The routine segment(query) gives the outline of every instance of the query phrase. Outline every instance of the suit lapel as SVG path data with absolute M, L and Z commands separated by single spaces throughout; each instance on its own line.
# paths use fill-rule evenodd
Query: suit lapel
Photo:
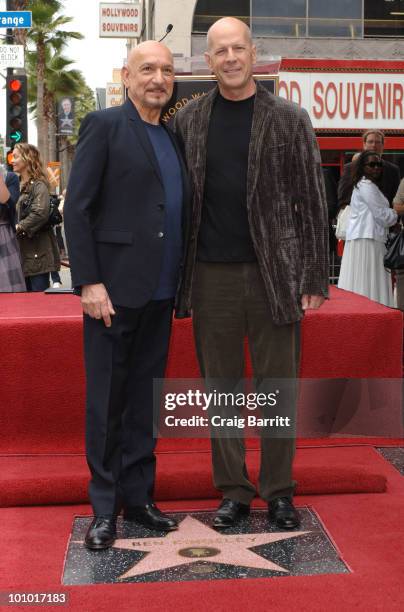
M 146 156 L 153 168 L 161 184 L 163 184 L 163 182 L 159 166 L 153 147 L 148 136 L 146 128 L 143 123 L 142 119 L 140 117 L 138 112 L 130 99 L 127 99 L 123 106 L 128 117 L 131 128 L 136 135 L 138 141 L 144 150 Z
M 273 119 L 273 102 L 271 96 L 264 87 L 257 83 L 256 97 L 254 105 L 254 109 L 249 149 L 247 179 L 247 208 L 249 209 L 254 196 L 260 171 L 260 162 L 263 147 L 269 145 L 264 140 L 264 135 L 269 133 L 268 129 Z
M 213 104 L 218 92 L 217 86 L 203 97 L 199 107 L 195 113 L 194 118 L 195 124 L 192 130 L 194 137 L 190 158 L 193 162 L 193 166 L 188 169 L 192 173 L 195 185 L 195 190 L 202 202 L 204 188 L 207 150 L 207 145 L 209 126 Z

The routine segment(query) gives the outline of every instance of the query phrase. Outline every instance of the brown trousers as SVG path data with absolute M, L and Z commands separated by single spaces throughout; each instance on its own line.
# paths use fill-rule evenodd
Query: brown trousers
M 196 266 L 193 290 L 193 324 L 197 353 L 202 376 L 207 379 L 240 380 L 244 374 L 244 340 L 247 335 L 255 379 L 291 378 L 296 379 L 299 360 L 299 323 L 278 326 L 273 323 L 261 274 L 257 263 L 206 263 L 198 262 Z M 226 498 L 249 504 L 256 494 L 255 487 L 249 479 L 245 463 L 245 448 L 243 435 L 232 438 L 211 438 L 214 485 Z M 295 438 L 271 438 L 262 436 L 261 441 L 261 463 L 258 486 L 259 495 L 266 501 L 283 496 L 292 496 L 296 484 L 292 479 L 292 465 L 295 452 Z M 289 413 L 295 415 L 295 401 Z

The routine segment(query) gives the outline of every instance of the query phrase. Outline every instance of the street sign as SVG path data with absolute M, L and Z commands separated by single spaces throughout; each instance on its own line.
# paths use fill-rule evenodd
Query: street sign
M 23 45 L 0 45 L 0 68 L 24 68 L 24 49 Z
M 24 28 L 24 29 L 32 27 L 32 11 L 6 11 L 4 12 L 0 12 L 0 28 Z
M 123 103 L 123 83 L 115 83 L 107 83 L 106 90 L 106 108 L 108 108 L 120 105 Z
M 56 162 L 50 161 L 47 165 L 47 174 L 49 182 L 51 186 L 51 187 L 58 188 L 60 187 L 60 178 L 61 166 L 61 162 Z
M 100 16 L 99 37 L 139 38 L 142 30 L 142 12 L 140 2 L 134 3 L 103 3 L 99 4 Z

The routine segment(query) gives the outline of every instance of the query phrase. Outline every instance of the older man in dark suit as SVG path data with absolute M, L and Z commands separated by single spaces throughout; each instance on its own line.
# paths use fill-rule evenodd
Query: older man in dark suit
M 400 182 L 400 174 L 398 166 L 386 160 L 382 160 L 383 166 L 383 170 L 378 183 L 380 189 L 388 200 L 391 206 Z M 338 185 L 338 204 L 340 208 L 350 204 L 353 188 L 352 177 L 353 161 L 344 165 L 344 171 L 339 180 Z M 363 135 L 363 150 L 368 150 L 376 153 L 381 156 L 384 148 L 384 135 L 382 131 L 372 129 L 367 131 Z
M 125 518 L 155 529 L 168 531 L 177 527 L 175 520 L 160 512 L 153 502 L 155 467 L 153 428 L 153 380 L 164 377 L 175 292 L 177 287 L 182 248 L 183 204 L 187 196 L 186 172 L 174 137 L 160 123 L 161 110 L 172 95 L 174 76 L 173 57 L 165 45 L 149 40 L 133 49 L 123 70 L 123 79 L 128 91 L 128 99 L 122 106 L 91 113 L 83 121 L 67 192 L 64 213 L 73 284 L 81 289 L 81 299 L 84 312 L 84 341 L 87 382 L 86 441 L 87 459 L 91 472 L 90 497 L 95 517 L 87 533 L 85 544 L 90 550 L 110 547 L 115 539 L 116 516 L 123 504 Z
M 256 56 L 249 28 L 236 18 L 224 18 L 213 24 L 208 33 L 206 59 L 217 78 L 219 86 L 200 99 L 191 102 L 176 115 L 175 130 L 182 140 L 194 188 L 192 223 L 181 292 L 181 305 L 184 310 L 192 308 L 197 352 L 203 376 L 225 386 L 242 378 L 244 367 L 243 340 L 247 335 L 255 377 L 259 380 L 296 378 L 299 359 L 299 321 L 307 309 L 320 307 L 328 291 L 328 224 L 320 155 L 315 136 L 307 113 L 295 105 L 269 93 L 253 79 L 252 71 Z M 269 517 L 281 528 L 291 529 L 299 525 L 299 517 L 292 500 L 295 484 L 292 479 L 292 467 L 295 445 L 293 431 L 271 438 L 268 430 L 262 436 L 259 493 L 269 504 Z M 245 463 L 245 451 L 242 436 L 212 437 L 213 472 L 215 485 L 222 493 L 223 499 L 214 520 L 215 527 L 227 527 L 249 511 L 249 505 L 256 492 L 253 483 L 249 480 Z M 288 408 L 294 418 L 294 405 Z

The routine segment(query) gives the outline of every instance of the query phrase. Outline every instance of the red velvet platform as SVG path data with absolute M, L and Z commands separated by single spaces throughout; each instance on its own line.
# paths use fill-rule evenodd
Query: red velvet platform
M 82 350 L 82 318 L 79 298 L 71 295 L 19 294 L 0 294 L 0 345 L 2 352 L 2 364 L 0 370 L 0 453 L 12 454 L 83 453 L 84 410 L 84 376 Z M 318 311 L 308 311 L 302 324 L 302 354 L 300 375 L 304 378 L 400 378 L 402 373 L 402 315 L 399 311 L 387 308 L 360 296 L 331 287 L 331 300 Z M 168 378 L 197 378 L 199 374 L 193 343 L 191 319 L 174 321 L 167 374 Z M 207 439 L 193 442 L 193 448 L 208 448 Z M 183 440 L 182 449 L 190 448 L 190 440 Z M 159 448 L 166 450 L 168 441 L 160 441 Z M 251 367 L 247 358 L 247 375 L 251 375 Z M 176 440 L 177 448 L 181 441 Z
M 69 504 L 88 503 L 88 469 L 84 456 L 55 456 L 49 457 L 41 456 L 0 457 L 0 507 L 36 505 Z M 308 448 L 298 449 L 294 465 L 293 476 L 297 483 L 296 495 L 325 494 L 372 493 L 384 493 L 390 480 L 386 477 L 385 461 L 372 447 L 350 447 Z M 157 476 L 155 499 L 159 501 L 210 499 L 221 497 L 212 482 L 210 451 L 197 452 L 157 453 Z M 247 454 L 248 473 L 252 482 L 257 483 L 260 457 L 259 450 L 250 450 Z

